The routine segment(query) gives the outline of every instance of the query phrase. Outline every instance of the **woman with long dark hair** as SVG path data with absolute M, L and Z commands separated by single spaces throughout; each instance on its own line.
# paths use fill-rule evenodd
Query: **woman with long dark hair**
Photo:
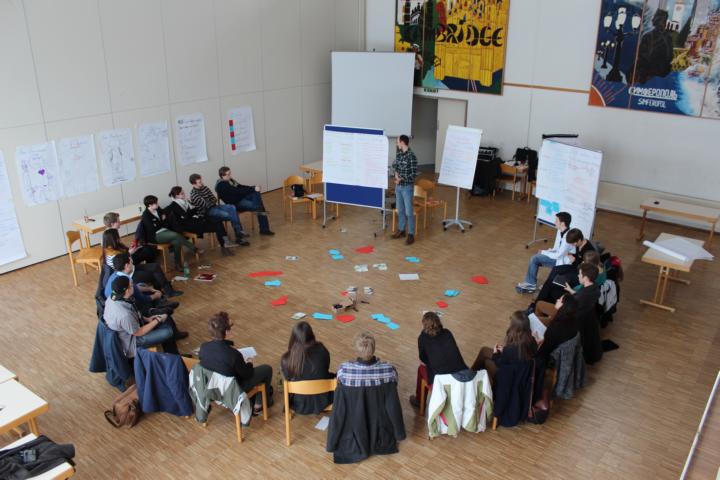
M 530 323 L 527 313 L 523 311 L 515 311 L 510 317 L 510 324 L 506 332 L 506 336 L 502 344 L 496 344 L 494 349 L 487 347 L 482 347 L 472 367 L 473 370 L 480 370 L 485 369 L 490 377 L 494 378 L 497 368 L 502 365 L 519 362 L 525 362 L 533 358 L 537 350 L 537 344 L 531 332 Z
M 325 379 L 333 378 L 335 375 L 329 371 L 330 361 L 330 354 L 323 344 L 317 341 L 310 325 L 304 321 L 300 321 L 293 327 L 289 341 L 288 350 L 281 356 L 281 367 L 284 377 L 289 381 L 295 381 Z M 312 395 L 290 395 L 290 401 L 291 409 L 297 414 L 316 414 L 321 412 L 333 402 L 333 391 L 324 394 Z

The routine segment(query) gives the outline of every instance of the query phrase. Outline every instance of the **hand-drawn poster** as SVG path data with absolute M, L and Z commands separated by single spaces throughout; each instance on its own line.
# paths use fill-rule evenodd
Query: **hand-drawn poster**
M 62 197 L 62 188 L 59 176 L 59 170 L 54 141 L 40 144 L 24 146 L 17 146 L 15 154 L 19 178 L 24 200 L 29 207 L 54 201 Z
M 76 196 L 85 193 L 98 191 L 99 182 L 93 135 L 86 135 L 77 137 L 61 139 L 56 143 L 61 182 L 64 195 L 68 197 Z
M 104 184 L 109 187 L 121 183 L 134 180 L 136 175 L 136 169 L 135 164 L 131 130 L 127 128 L 104 131 L 99 133 L 99 146 L 102 168 Z
M 4 265 L 23 258 L 27 257 L 20 229 L 17 220 L 15 208 L 4 158 L 2 151 L 0 151 L 0 265 Z
M 168 126 L 167 122 L 141 124 L 137 127 L 138 155 L 140 174 L 141 178 L 165 173 L 171 170 Z
M 484 93 L 501 94 L 505 61 L 507 31 L 509 12 L 509 0 L 396 0 L 395 36 L 394 46 L 395 52 L 415 52 L 415 86 L 431 89 L 445 89 Z
M 602 0 L 589 104 L 720 119 L 720 96 L 718 90 L 720 75 L 720 55 L 716 46 L 720 38 L 720 0 Z
M 202 113 L 195 113 L 177 117 L 175 122 L 176 144 L 176 154 L 181 164 L 186 166 L 195 163 L 205 162 L 208 161 L 205 131 L 204 121 L 204 117 Z
M 237 155 L 241 152 L 246 152 L 256 150 L 254 128 L 252 110 L 250 106 L 242 107 L 231 109 L 228 114 L 229 142 L 232 155 Z

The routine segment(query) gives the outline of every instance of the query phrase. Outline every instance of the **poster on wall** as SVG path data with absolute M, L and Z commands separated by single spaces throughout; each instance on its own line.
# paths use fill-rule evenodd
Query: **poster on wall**
M 202 113 L 195 113 L 177 117 L 175 121 L 176 145 L 177 157 L 182 165 L 189 165 L 208 161 L 204 121 L 204 117 Z
M 23 258 L 27 256 L 17 219 L 11 189 L 4 158 L 2 151 L 0 151 L 0 265 L 4 265 Z
M 45 143 L 23 146 L 17 146 L 15 154 L 19 178 L 23 196 L 26 205 L 33 206 L 55 201 L 62 197 L 62 187 L 60 179 L 56 150 L 54 141 Z
M 602 0 L 589 104 L 596 105 L 709 118 L 720 118 L 720 94 L 718 90 L 720 75 L 720 54 L 717 44 L 720 39 L 720 0 Z
M 132 134 L 129 128 L 103 131 L 99 133 L 99 148 L 104 184 L 108 187 L 125 182 L 134 180 L 136 173 L 132 140 Z
M 169 172 L 171 168 L 169 144 L 169 134 L 167 122 L 159 122 L 155 123 L 148 123 L 137 125 L 138 157 L 141 178 Z
M 90 192 L 96 192 L 99 188 L 99 182 L 93 135 L 85 135 L 77 137 L 60 139 L 57 143 L 57 153 L 60 170 L 60 177 L 64 196 L 71 197 Z
M 501 94 L 505 61 L 507 31 L 509 12 L 509 0 L 396 0 L 394 46 L 395 52 L 415 52 L 414 85 L 431 90 L 457 90 L 478 93 Z
M 232 109 L 228 112 L 228 125 L 229 143 L 232 155 L 237 155 L 241 152 L 247 152 L 256 150 L 254 128 L 252 110 L 250 106 L 245 106 Z

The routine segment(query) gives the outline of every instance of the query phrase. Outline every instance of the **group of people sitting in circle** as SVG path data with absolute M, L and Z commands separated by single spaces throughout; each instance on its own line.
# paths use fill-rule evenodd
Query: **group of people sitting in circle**
M 599 254 L 578 229 L 570 229 L 570 214 L 557 213 L 558 236 L 554 248 L 532 256 L 524 288 L 534 283 L 539 265 L 552 265 L 552 269 L 536 300 L 527 309 L 513 312 L 503 339 L 493 347 L 481 347 L 469 369 L 452 333 L 444 327 L 437 312 L 424 312 L 418 343 L 419 366 L 417 370 L 415 394 L 408 400 L 415 408 L 420 404 L 423 380 L 431 389 L 435 376 L 485 370 L 494 387 L 503 389 L 503 393 L 495 392 L 494 411 L 501 425 L 512 426 L 527 418 L 528 409 L 543 387 L 542 371 L 551 363 L 553 354 L 568 342 L 576 341 L 586 363 L 594 363 L 602 357 L 597 306 L 602 286 L 607 279 Z M 172 317 L 179 304 L 168 299 L 183 293 L 173 289 L 147 245 L 127 247 L 119 240 L 117 215 L 110 213 L 105 218 L 108 229 L 103 236 L 103 257 L 106 265 L 112 267 L 113 273 L 101 283 L 105 302 L 102 317 L 108 328 L 117 333 L 126 357 L 132 359 L 138 349 L 160 344 L 166 353 L 178 353 L 176 341 L 188 335 L 178 329 Z M 279 358 L 282 375 L 289 381 L 337 378 L 338 388 L 388 387 L 389 393 L 373 397 L 373 402 L 384 402 L 397 393 L 398 373 L 393 365 L 375 356 L 375 339 L 369 332 L 360 332 L 353 340 L 357 358 L 339 364 L 336 374 L 331 371 L 330 351 L 316 338 L 310 323 L 299 321 L 293 326 L 286 352 Z M 269 397 L 268 406 L 273 405 L 273 368 L 269 365 L 252 365 L 235 347 L 231 338 L 233 324 L 227 313 L 220 311 L 208 320 L 210 339 L 199 348 L 199 364 L 206 369 L 236 380 L 242 390 L 247 392 L 263 383 Z M 242 231 L 237 218 L 237 208 L 255 208 L 260 214 L 265 210 L 260 199 L 251 192 L 249 200 L 219 205 L 198 174 L 191 175 L 193 207 L 187 208 L 181 186 L 172 189 L 176 207 L 165 209 L 174 219 L 184 218 L 174 210 L 197 208 L 209 222 L 234 216 L 238 237 Z M 333 404 L 333 415 L 355 415 L 351 409 L 336 409 L 337 391 L 313 395 L 290 395 L 290 407 L 296 414 L 318 414 Z M 396 412 L 376 416 L 372 422 L 389 422 L 386 427 L 375 425 L 384 437 L 373 440 L 386 446 L 370 445 L 370 452 L 394 453 L 398 447 L 386 447 L 406 438 L 399 403 Z M 146 200 L 147 208 L 142 223 L 151 223 L 155 240 L 174 242 L 179 232 L 161 216 L 155 197 Z M 340 453 L 342 445 L 335 447 L 336 461 L 356 461 L 369 452 Z M 221 170 L 218 193 L 233 187 L 229 170 Z M 533 333 L 531 314 L 547 327 L 541 339 Z M 255 415 L 262 410 L 260 394 L 252 399 Z M 271 235 L 266 218 L 260 221 L 261 231 Z M 514 372 L 508 389 L 507 372 Z M 517 380 L 521 370 L 525 380 Z M 217 230 L 219 241 L 223 235 Z

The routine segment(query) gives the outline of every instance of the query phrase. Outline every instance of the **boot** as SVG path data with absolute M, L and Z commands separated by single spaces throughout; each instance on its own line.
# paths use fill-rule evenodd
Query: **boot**
M 404 230 L 400 231 L 398 231 L 391 236 L 392 239 L 396 239 L 400 238 L 405 237 L 406 234 Z
M 406 245 L 410 245 L 414 243 L 414 236 L 413 234 L 409 234 L 407 237 L 406 241 Z

